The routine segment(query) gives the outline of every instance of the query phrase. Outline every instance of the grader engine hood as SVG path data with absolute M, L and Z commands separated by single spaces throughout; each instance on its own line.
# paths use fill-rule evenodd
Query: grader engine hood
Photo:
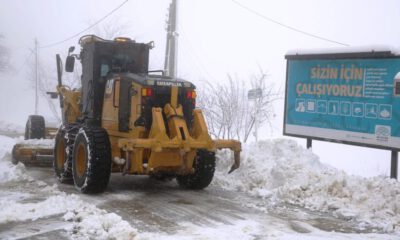
M 143 75 L 128 73 L 124 74 L 114 74 L 113 81 L 109 81 L 107 89 L 111 89 L 117 80 L 119 87 L 119 110 L 120 114 L 119 118 L 120 126 L 119 130 L 127 132 L 131 126 L 129 126 L 129 122 L 135 121 L 135 126 L 142 126 L 149 130 L 151 128 L 152 120 L 152 108 L 157 107 L 162 108 L 171 101 L 171 88 L 176 87 L 178 91 L 177 94 L 177 103 L 182 106 L 184 115 L 188 125 L 190 126 L 193 119 L 192 112 L 195 107 L 195 97 L 196 99 L 195 87 L 192 83 L 179 79 L 178 80 L 156 75 Z M 140 117 L 136 119 L 134 114 L 140 112 Z M 136 108 L 133 112 L 130 110 Z M 139 104 L 141 108 L 137 108 Z
M 138 83 L 144 86 L 159 87 L 170 87 L 172 86 L 190 88 L 195 88 L 195 86 L 190 82 L 182 79 L 176 78 L 172 78 L 164 76 L 156 75 L 135 74 L 131 73 L 127 73 L 123 74 L 117 74 L 122 78 L 126 78 Z

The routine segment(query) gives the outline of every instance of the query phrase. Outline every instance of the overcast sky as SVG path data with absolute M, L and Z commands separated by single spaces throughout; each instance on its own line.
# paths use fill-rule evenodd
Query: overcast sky
M 280 81 L 283 60 L 283 56 L 288 49 L 299 48 L 339 47 L 337 45 L 297 33 L 267 21 L 245 10 L 230 0 L 204 0 L 200 1 L 190 0 L 179 0 L 180 57 L 179 74 L 193 78 L 204 77 L 211 78 L 205 71 L 214 77 L 221 78 L 228 72 L 251 73 L 258 64 L 272 73 L 275 81 Z M 287 1 L 237 0 L 241 3 L 268 17 L 307 32 L 354 46 L 383 44 L 388 45 L 399 45 L 400 32 L 396 26 L 400 17 L 400 2 L 395 0 L 337 0 L 325 1 L 315 0 Z M 32 47 L 35 36 L 42 46 L 64 39 L 78 32 L 103 16 L 124 1 L 88 0 L 72 0 L 64 1 L 42 0 L 29 1 L 19 0 L 2 0 L 0 11 L 0 30 L 16 56 L 27 54 L 27 49 Z M 131 0 L 110 18 L 118 17 L 122 23 L 130 25 L 129 36 L 139 41 L 155 41 L 157 48 L 153 50 L 153 67 L 161 67 L 164 53 L 166 11 L 170 0 L 155 0 L 147 1 Z M 66 51 L 67 46 L 77 44 L 78 36 L 66 43 L 42 51 L 42 55 L 52 55 L 56 52 Z
M 259 16 L 244 9 L 230 0 L 179 0 L 179 50 L 178 75 L 199 84 L 202 80 L 215 81 L 225 81 L 227 73 L 239 75 L 244 78 L 249 76 L 260 67 L 271 74 L 269 80 L 283 87 L 285 79 L 285 53 L 291 49 L 340 47 L 340 45 L 307 36 L 267 21 Z M 33 92 L 27 80 L 24 61 L 29 56 L 35 37 L 42 46 L 62 40 L 80 31 L 105 15 L 124 1 L 88 0 L 37 0 L 33 1 L 23 0 L 1 0 L 0 15 L 0 34 L 4 35 L 4 40 L 12 53 L 12 64 L 19 72 L 13 76 L 2 77 L 2 86 L 0 90 L 0 119 L 24 124 L 27 115 L 31 113 L 33 108 Z M 353 46 L 378 45 L 385 45 L 400 47 L 400 0 L 282 0 L 276 1 L 254 0 L 236 0 L 240 3 L 267 17 L 306 32 Z M 127 36 L 142 42 L 154 41 L 156 46 L 151 52 L 151 68 L 158 69 L 163 67 L 165 36 L 165 22 L 169 0 L 131 0 L 109 18 L 105 20 L 105 25 L 110 19 L 129 26 Z M 382 172 L 387 172 L 389 158 L 387 152 L 361 150 L 357 148 L 348 148 L 331 144 L 318 143 L 313 149 L 323 155 L 327 148 L 335 148 L 339 151 L 363 151 L 370 158 L 374 158 Z M 44 64 L 54 67 L 54 54 L 59 53 L 66 53 L 68 46 L 77 45 L 78 37 L 64 43 L 50 48 L 41 49 L 40 56 Z M 275 110 L 278 116 L 274 128 L 274 136 L 281 136 L 283 102 L 277 104 Z M 42 100 L 42 110 L 46 116 L 45 104 Z M 383 161 L 383 165 L 378 162 Z

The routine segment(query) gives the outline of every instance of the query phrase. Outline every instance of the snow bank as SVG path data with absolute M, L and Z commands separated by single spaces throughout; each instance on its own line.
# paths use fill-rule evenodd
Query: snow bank
M 76 199 L 74 203 L 72 203 L 73 208 L 69 207 L 67 213 L 63 216 L 64 220 L 74 222 L 73 226 L 70 230 L 73 239 L 133 239 L 136 234 L 136 230 L 130 226 L 128 222 L 124 221 L 121 217 L 114 213 L 109 213 L 94 206 L 86 203 L 78 199 Z M 65 196 L 69 201 L 71 196 L 76 198 L 76 195 Z
M 59 214 L 66 212 L 72 208 L 80 208 L 83 203 L 79 201 L 77 197 L 73 195 L 67 198 L 66 194 L 57 194 L 59 195 L 52 196 L 43 201 L 35 203 L 21 203 L 15 202 L 10 199 L 0 199 L 0 225 L 8 222 L 17 221 L 35 220 L 41 218 L 45 216 L 49 216 Z
M 19 125 L 7 122 L 0 120 L 0 132 L 6 133 L 23 134 L 25 130 L 24 127 Z
M 121 217 L 114 213 L 108 213 L 103 210 L 96 209 L 92 212 L 83 211 L 79 212 L 73 211 L 72 213 L 68 212 L 64 217 L 64 219 L 70 221 L 74 221 L 75 223 L 71 230 L 73 235 L 72 236 L 73 239 L 122 239 L 127 240 L 134 239 L 136 235 L 136 230 L 130 226 L 128 222 L 124 221 Z
M 43 147 L 50 147 L 50 148 L 54 146 L 54 139 L 32 139 L 26 140 L 22 137 L 20 137 L 16 139 L 16 143 L 20 144 L 24 144 L 32 146 Z
M 11 162 L 11 156 L 10 152 L 12 148 L 16 142 L 14 139 L 0 135 L 0 183 L 4 183 L 9 181 L 22 180 L 28 180 L 29 178 L 26 173 L 24 165 L 20 163 L 17 165 L 13 165 Z
M 72 227 L 66 229 L 70 234 L 73 239 L 133 239 L 136 234 L 136 230 L 131 227 L 128 222 L 121 219 L 121 217 L 113 213 L 109 213 L 103 210 L 99 209 L 94 205 L 83 201 L 76 195 L 67 194 L 59 191 L 56 186 L 50 186 L 41 181 L 36 181 L 29 176 L 23 164 L 13 165 L 11 162 L 11 157 L 10 152 L 14 144 L 21 141 L 0 135 L 0 220 L 0 224 L 11 222 L 16 222 L 39 219 L 59 214 L 62 214 L 65 221 L 72 223 Z M 10 182 L 16 182 L 22 186 L 29 184 L 30 193 L 21 193 L 19 188 L 14 191 L 3 184 Z M 54 141 L 40 140 L 30 140 L 30 143 L 41 145 L 52 145 Z M 45 197 L 44 201 L 35 202 L 30 201 L 31 198 L 42 198 Z M 30 181 L 27 184 L 26 180 Z M 1 186 L 5 186 L 5 189 Z
M 226 171 L 231 163 L 231 157 L 229 151 L 223 151 L 218 154 L 219 159 L 214 183 L 228 189 L 241 191 L 273 201 L 293 204 L 317 211 L 331 212 L 339 218 L 360 222 L 360 227 L 367 226 L 377 227 L 387 232 L 400 231 L 400 182 L 383 177 L 365 178 L 354 176 L 350 176 L 343 172 L 323 164 L 319 162 L 319 158 L 309 150 L 303 148 L 295 142 L 290 140 L 278 139 L 279 140 L 264 141 L 244 147 L 242 154 L 242 166 L 231 175 L 227 175 Z
M 32 180 L 26 172 L 25 166 L 21 162 L 14 166 L 11 162 L 11 151 L 14 145 L 18 143 L 23 144 L 27 144 L 31 146 L 46 147 L 53 147 L 54 143 L 54 139 L 44 139 L 36 140 L 38 139 L 30 140 L 25 140 L 21 137 L 17 139 L 12 138 L 0 135 L 0 183 L 4 183 L 9 181 L 26 180 Z
M 0 225 L 9 222 L 14 222 L 30 220 L 34 220 L 41 218 L 59 214 L 64 214 L 63 218 L 66 221 L 73 222 L 72 227 L 66 229 L 70 232 L 73 239 L 133 239 L 136 232 L 127 222 L 121 219 L 121 217 L 113 213 L 109 213 L 94 206 L 82 201 L 77 195 L 69 195 L 59 192 L 58 194 L 50 197 L 43 201 L 35 203 L 19 203 L 9 199 L 0 199 Z
M 12 138 L 0 135 L 0 153 L 1 154 L 0 156 L 4 156 L 6 153 L 10 152 L 12 148 L 16 141 Z

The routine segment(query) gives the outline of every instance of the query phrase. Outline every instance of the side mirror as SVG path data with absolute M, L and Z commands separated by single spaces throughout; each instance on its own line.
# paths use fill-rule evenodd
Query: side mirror
M 68 51 L 68 55 L 71 53 L 75 50 L 75 47 L 73 46 L 71 46 Z
M 67 56 L 66 60 L 65 69 L 66 72 L 72 72 L 74 71 L 74 67 L 75 59 L 73 56 Z
M 58 98 L 58 92 L 47 92 L 45 93 L 49 94 L 52 99 L 54 99 Z
M 149 49 L 153 49 L 155 46 L 154 41 L 152 41 L 147 44 L 149 47 Z

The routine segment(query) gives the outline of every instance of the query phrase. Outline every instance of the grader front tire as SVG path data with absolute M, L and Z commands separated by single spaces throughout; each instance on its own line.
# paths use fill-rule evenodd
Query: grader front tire
M 180 186 L 184 188 L 198 190 L 206 188 L 211 182 L 213 178 L 215 170 L 215 152 L 210 152 L 203 150 L 198 150 L 194 163 L 194 168 L 195 172 L 193 174 L 177 176 L 177 181 Z
M 103 192 L 106 188 L 108 184 L 111 172 L 111 146 L 107 132 L 103 128 L 95 127 L 84 127 L 79 130 L 73 148 L 73 153 L 72 170 L 75 187 L 83 193 L 96 193 Z
M 71 139 L 71 134 L 77 131 L 71 126 L 62 126 L 58 131 L 55 140 L 55 144 L 53 153 L 54 157 L 53 165 L 56 176 L 61 183 L 72 183 L 72 163 L 74 135 Z

